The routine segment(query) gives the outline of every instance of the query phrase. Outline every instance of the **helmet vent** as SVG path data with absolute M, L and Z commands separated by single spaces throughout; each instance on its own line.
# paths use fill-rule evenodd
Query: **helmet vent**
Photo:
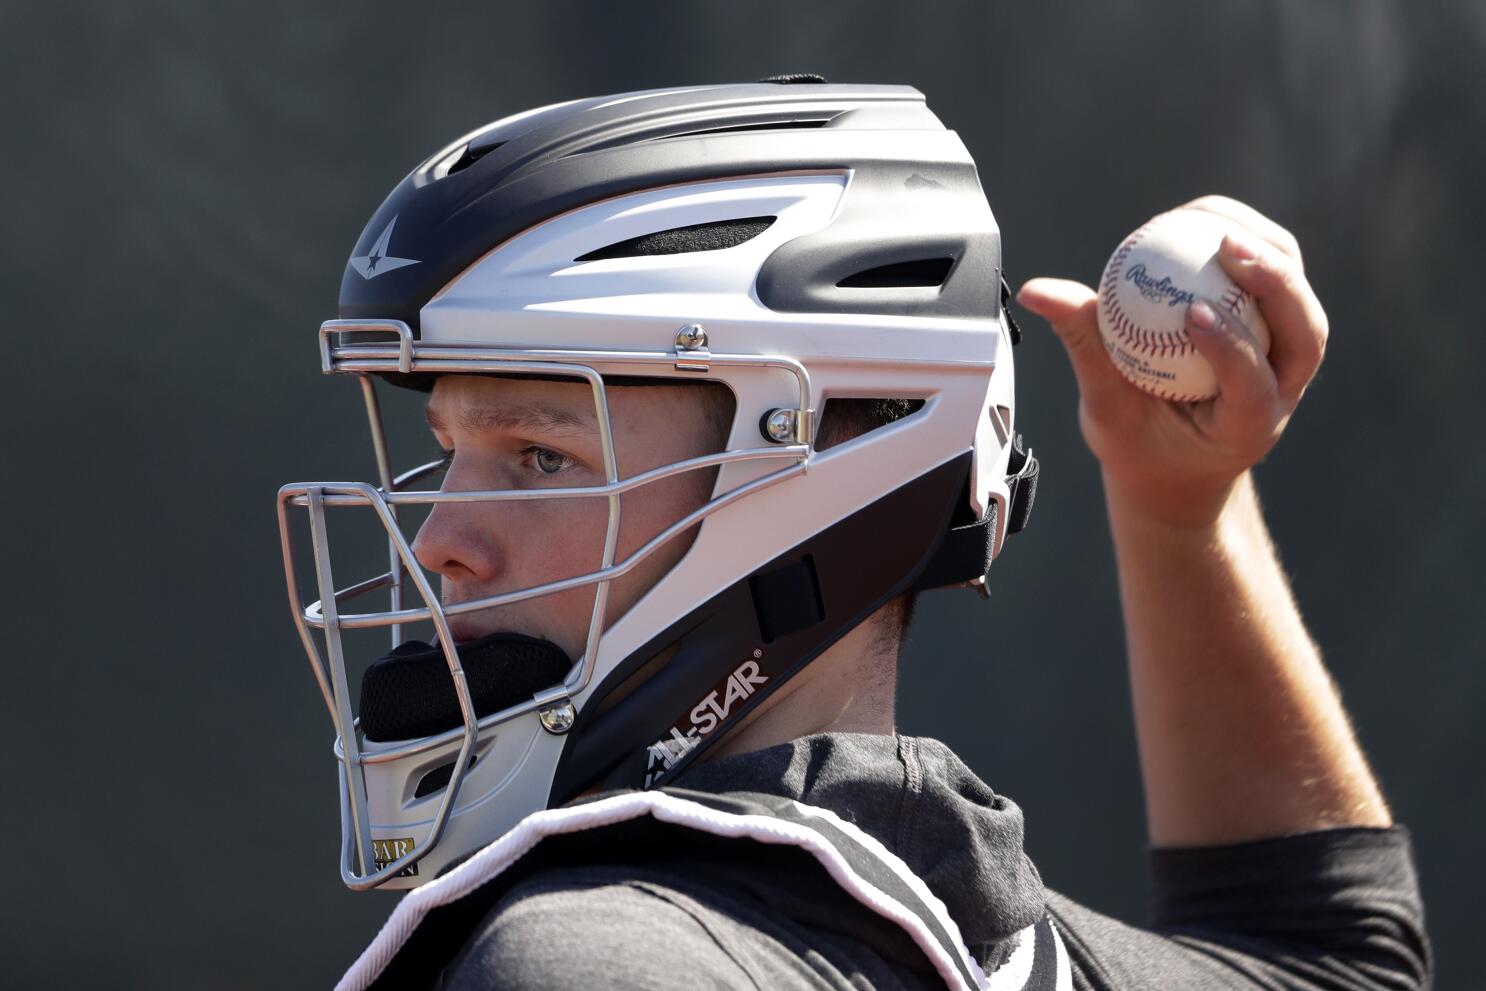
M 894 263 L 867 269 L 844 278 L 837 283 L 837 288 L 888 288 L 941 287 L 955 262 L 953 258 L 946 257 Z
M 657 232 L 615 243 L 580 256 L 574 261 L 581 262 L 637 256 L 674 254 L 730 248 L 756 237 L 771 226 L 776 217 L 753 217 L 734 220 L 704 223 Z
M 823 84 L 828 81 L 824 76 L 817 73 L 805 72 L 777 74 L 764 77 L 757 81 L 761 83 L 771 83 L 787 85 L 794 84 Z
M 450 783 L 455 765 L 453 760 L 437 767 L 423 775 L 416 786 L 413 797 L 417 799 L 442 790 Z M 477 755 L 471 755 L 468 766 L 472 768 L 478 760 Z
M 448 167 L 444 172 L 444 176 L 455 174 L 468 168 L 480 159 L 502 147 L 505 142 L 497 142 L 477 147 L 473 142 L 464 148 L 462 152 Z
M 799 129 L 814 129 L 824 127 L 829 124 L 834 115 L 816 118 L 792 119 L 731 125 L 714 128 L 700 129 L 665 135 L 657 140 L 753 131 Z
M 904 419 L 919 412 L 925 405 L 924 399 L 899 397 L 861 398 L 834 397 L 827 398 L 821 412 L 814 443 L 816 451 L 823 451 Z

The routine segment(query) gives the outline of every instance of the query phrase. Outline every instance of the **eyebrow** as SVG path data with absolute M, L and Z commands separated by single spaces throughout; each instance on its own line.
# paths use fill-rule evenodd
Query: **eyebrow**
M 520 431 L 527 430 L 559 433 L 592 435 L 597 428 L 596 419 L 592 412 L 582 416 L 569 409 L 538 402 L 508 403 L 495 402 L 469 406 L 461 405 L 458 418 L 460 428 L 470 432 L 480 432 L 492 430 Z M 447 430 L 447 423 L 431 406 L 425 407 L 425 417 L 432 430 Z

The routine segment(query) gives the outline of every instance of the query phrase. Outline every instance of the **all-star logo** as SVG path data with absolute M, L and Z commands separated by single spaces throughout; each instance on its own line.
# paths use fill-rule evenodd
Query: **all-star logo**
M 746 701 L 762 686 L 768 683 L 770 676 L 761 673 L 757 658 L 762 656 L 762 649 L 755 649 L 754 658 L 743 662 L 705 697 L 701 699 L 684 719 L 690 723 L 683 732 L 681 720 L 670 728 L 668 738 L 651 743 L 648 748 L 645 788 L 668 772 L 700 743 L 702 738 L 713 732 L 728 718 L 736 704 Z M 657 764 L 664 765 L 658 771 Z
M 395 224 L 398 219 L 395 215 L 378 237 L 368 254 L 351 257 L 350 264 L 364 279 L 369 280 L 379 275 L 408 265 L 419 264 L 418 260 L 388 256 L 388 243 Z

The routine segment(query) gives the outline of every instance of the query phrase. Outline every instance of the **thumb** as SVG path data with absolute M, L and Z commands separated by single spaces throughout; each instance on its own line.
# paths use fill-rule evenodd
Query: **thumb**
M 1050 278 L 1035 278 L 1024 284 L 1018 293 L 1017 300 L 1022 306 L 1047 320 L 1067 352 L 1082 396 L 1091 406 L 1098 407 L 1124 399 L 1137 390 L 1122 376 L 1109 356 L 1098 326 L 1096 292 L 1076 281 Z

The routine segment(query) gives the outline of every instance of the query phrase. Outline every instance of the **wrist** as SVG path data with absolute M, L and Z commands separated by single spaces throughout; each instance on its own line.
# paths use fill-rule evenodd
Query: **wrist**
M 1102 475 L 1107 509 L 1111 522 L 1117 530 L 1137 530 L 1155 535 L 1166 534 L 1174 537 L 1198 535 L 1208 538 L 1218 530 L 1226 517 L 1233 515 L 1241 504 L 1256 497 L 1251 472 L 1247 471 L 1223 483 L 1197 484 L 1184 488 L 1166 484 L 1143 485 L 1122 480 L 1105 471 Z

